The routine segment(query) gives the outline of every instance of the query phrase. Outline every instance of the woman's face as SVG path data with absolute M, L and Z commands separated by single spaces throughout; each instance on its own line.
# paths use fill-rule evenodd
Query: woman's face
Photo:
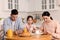
M 43 16 L 43 20 L 46 22 L 49 22 L 50 20 L 50 16 Z
M 29 18 L 27 22 L 30 24 L 32 24 L 33 23 L 33 19 L 31 18 Z

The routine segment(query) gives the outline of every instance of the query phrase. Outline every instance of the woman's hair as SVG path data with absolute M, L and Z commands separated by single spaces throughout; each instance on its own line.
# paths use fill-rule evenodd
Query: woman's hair
M 50 13 L 48 11 L 44 11 L 42 15 L 42 17 L 45 16 L 50 16 Z M 50 17 L 51 20 L 54 20 L 52 19 L 54 18 Z
M 50 13 L 48 11 L 44 11 L 42 15 L 42 17 L 45 16 L 50 16 Z
M 54 20 L 52 19 L 54 18 L 50 17 L 51 20 Z
M 30 17 L 33 21 L 33 17 L 32 16 L 28 16 L 27 18 L 27 22 L 28 21 Z

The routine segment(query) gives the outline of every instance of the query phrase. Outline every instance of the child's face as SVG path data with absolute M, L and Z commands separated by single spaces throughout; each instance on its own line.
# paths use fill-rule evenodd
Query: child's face
M 33 23 L 33 19 L 31 18 L 29 18 L 27 22 L 30 24 L 32 24 Z

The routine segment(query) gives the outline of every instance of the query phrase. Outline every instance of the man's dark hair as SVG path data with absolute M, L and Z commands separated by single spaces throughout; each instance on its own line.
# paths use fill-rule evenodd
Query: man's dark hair
M 18 15 L 18 10 L 17 9 L 13 9 L 12 11 L 11 9 L 11 15 Z
M 42 17 L 45 16 L 50 16 L 50 13 L 48 11 L 44 11 L 42 15 Z
M 29 15 L 27 18 L 27 22 L 29 19 L 30 17 L 33 21 L 33 17 Z

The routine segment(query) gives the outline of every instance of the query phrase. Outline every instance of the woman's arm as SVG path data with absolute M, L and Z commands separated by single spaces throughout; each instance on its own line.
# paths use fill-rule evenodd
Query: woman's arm
M 56 26 L 55 31 L 56 32 L 52 33 L 52 37 L 53 36 L 56 38 L 60 38 L 60 25 L 57 21 L 56 24 Z

